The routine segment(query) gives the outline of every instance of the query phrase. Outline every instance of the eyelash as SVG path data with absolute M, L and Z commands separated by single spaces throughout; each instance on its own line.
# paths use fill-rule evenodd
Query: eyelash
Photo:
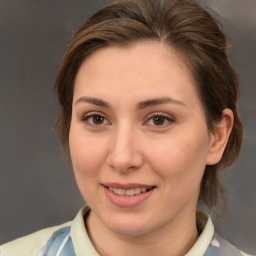
M 90 118 L 99 117 L 104 118 L 102 119 L 106 120 L 108 119 L 101 114 L 102 113 L 95 112 L 91 112 L 87 114 L 81 118 L 81 121 L 85 122 L 89 125 L 94 127 L 97 126 L 101 126 L 105 124 L 99 124 L 99 125 L 91 123 L 89 121 Z
M 163 124 L 158 125 L 152 124 L 150 125 L 155 127 L 162 128 L 167 126 L 171 123 L 175 122 L 174 118 L 170 117 L 170 116 L 163 113 L 153 113 L 151 114 L 150 114 L 146 121 L 143 123 L 147 123 L 151 120 L 156 117 L 164 118 L 164 120 L 165 124 L 161 125 Z M 89 121 L 90 118 L 98 117 L 103 118 L 103 122 L 106 121 L 110 123 L 105 116 L 100 113 L 96 112 L 90 112 L 81 118 L 81 121 L 85 122 L 89 125 L 95 127 L 97 127 L 105 125 L 104 123 L 102 124 L 96 124 L 92 122 Z M 168 122 L 168 124 L 165 123 Z

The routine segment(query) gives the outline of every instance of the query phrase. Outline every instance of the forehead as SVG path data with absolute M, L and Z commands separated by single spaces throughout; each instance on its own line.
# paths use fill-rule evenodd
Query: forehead
M 180 97 L 184 100 L 188 96 L 196 96 L 195 83 L 190 71 L 187 67 L 185 59 L 183 55 L 171 48 L 157 42 L 151 42 L 149 43 L 142 43 L 129 47 L 122 47 L 110 46 L 99 49 L 86 58 L 80 67 L 75 80 L 74 97 L 75 98 L 82 94 L 87 94 L 84 96 L 94 96 L 95 93 L 100 97 L 112 96 L 119 93 L 124 97 L 130 95 L 133 97 L 151 97 L 153 93 L 157 97 L 169 96 L 176 97 L 178 101 Z

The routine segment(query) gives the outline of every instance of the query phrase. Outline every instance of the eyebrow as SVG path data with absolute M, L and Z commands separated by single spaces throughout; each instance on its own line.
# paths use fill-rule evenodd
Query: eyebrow
M 158 105 L 163 104 L 170 103 L 179 105 L 184 106 L 186 106 L 187 105 L 183 102 L 182 101 L 173 99 L 169 97 L 162 97 L 160 98 L 151 99 L 141 102 L 140 101 L 137 105 L 137 109 L 143 109 L 149 107 Z
M 179 105 L 183 106 L 187 106 L 186 105 L 184 102 L 168 97 L 163 97 L 159 98 L 151 99 L 140 102 L 136 105 L 136 109 L 140 109 L 140 110 L 150 107 L 158 105 L 170 103 Z M 76 100 L 75 104 L 82 103 L 80 102 L 85 102 L 102 107 L 108 108 L 112 108 L 111 104 L 105 101 L 98 98 L 88 97 L 82 97 L 77 100 Z
M 107 108 L 111 108 L 111 105 L 105 101 L 102 100 L 97 98 L 87 97 L 83 97 L 79 98 L 78 100 L 76 100 L 75 104 L 77 104 L 81 102 L 85 102 L 99 106 Z

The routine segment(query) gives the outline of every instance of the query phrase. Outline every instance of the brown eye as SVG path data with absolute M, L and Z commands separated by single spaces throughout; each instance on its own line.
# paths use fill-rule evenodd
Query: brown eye
M 166 118 L 162 116 L 155 116 L 154 118 L 153 116 L 153 121 L 154 125 L 163 125 L 165 122 Z
M 158 113 L 152 113 L 149 117 L 146 123 L 144 124 L 149 125 L 155 127 L 162 128 L 167 127 L 176 121 L 173 118 L 166 114 Z
M 95 127 L 99 126 L 108 125 L 110 124 L 108 120 L 103 116 L 99 114 L 88 113 L 85 117 L 82 118 L 82 121 L 92 126 L 96 126 Z
M 92 119 L 94 120 L 92 120 L 95 125 L 99 125 L 103 124 L 105 119 L 103 119 L 105 118 L 99 115 L 94 115 Z

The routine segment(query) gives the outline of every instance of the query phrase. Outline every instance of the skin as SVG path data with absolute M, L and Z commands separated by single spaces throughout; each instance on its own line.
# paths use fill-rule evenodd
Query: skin
M 69 141 L 72 162 L 78 186 L 83 196 L 91 208 L 91 212 L 86 222 L 86 227 L 93 244 L 100 255 L 169 255 L 177 256 L 186 254 L 195 242 L 198 236 L 195 219 L 201 179 L 206 165 L 216 163 L 220 160 L 232 128 L 233 118 L 232 111 L 228 109 L 223 110 L 223 120 L 212 133 L 208 131 L 203 109 L 195 88 L 195 83 L 191 74 L 185 64 L 183 57 L 173 50 L 157 42 L 141 43 L 134 46 L 125 48 L 117 47 L 106 47 L 96 51 L 84 60 L 79 70 L 75 81 L 72 116 Z M 140 183 L 155 186 L 153 193 L 139 205 L 127 208 L 114 205 L 107 197 L 103 185 L 107 182 L 117 182 L 122 184 L 133 183 Z M 167 97 L 173 100 L 166 102 L 160 102 L 154 105 L 139 103 L 154 99 L 162 99 Z M 95 98 L 107 103 L 99 105 L 99 101 L 88 100 L 88 98 Z M 160 118 L 160 122 L 154 122 L 153 116 L 165 116 Z M 95 115 L 101 115 L 101 119 L 95 119 Z

